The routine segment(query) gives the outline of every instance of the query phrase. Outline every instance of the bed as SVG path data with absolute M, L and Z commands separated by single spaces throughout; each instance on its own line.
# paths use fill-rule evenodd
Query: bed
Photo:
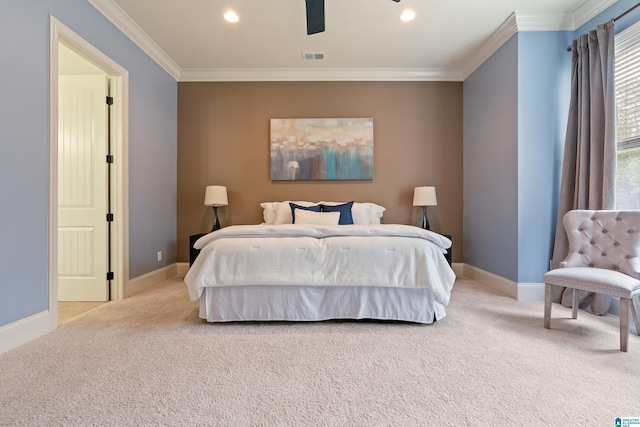
M 380 224 L 383 208 L 373 204 L 349 203 L 272 202 L 263 207 L 265 223 L 257 225 L 233 225 L 205 235 L 193 244 L 200 253 L 184 278 L 191 300 L 200 300 L 200 317 L 210 322 L 251 321 L 317 321 L 333 319 L 373 319 L 431 323 L 444 317 L 455 277 L 444 255 L 451 241 L 442 235 L 413 226 L 394 224 Z

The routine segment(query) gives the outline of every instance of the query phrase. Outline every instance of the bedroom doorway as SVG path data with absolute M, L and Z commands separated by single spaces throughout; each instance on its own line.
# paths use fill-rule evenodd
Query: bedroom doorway
M 109 165 L 105 161 L 110 143 L 107 130 L 108 116 L 108 106 L 106 100 L 109 95 L 109 80 L 106 74 L 60 43 L 59 50 L 58 104 L 58 249 L 58 301 L 104 302 L 110 299 L 108 274 L 110 238 L 106 218 L 110 193 L 107 177 Z
M 128 276 L 128 219 L 127 212 L 128 182 L 126 178 L 127 160 L 127 134 L 128 72 L 52 16 L 50 22 L 50 97 L 49 240 L 49 311 L 52 330 L 58 326 L 59 301 L 103 301 L 123 299 Z

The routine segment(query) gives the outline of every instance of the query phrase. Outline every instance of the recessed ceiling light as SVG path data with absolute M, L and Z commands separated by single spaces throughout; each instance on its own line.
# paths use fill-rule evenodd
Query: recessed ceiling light
M 410 9 L 407 9 L 401 14 L 400 19 L 405 22 L 412 21 L 415 17 L 416 16 L 414 11 Z
M 225 20 L 229 22 L 234 23 L 239 21 L 239 18 L 237 14 L 232 10 L 229 10 L 225 12 L 223 16 Z

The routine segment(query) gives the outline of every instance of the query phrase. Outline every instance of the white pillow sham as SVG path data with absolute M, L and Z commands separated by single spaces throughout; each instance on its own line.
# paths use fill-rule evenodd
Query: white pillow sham
M 280 224 L 291 224 L 293 220 L 291 213 L 290 201 L 283 201 L 281 202 L 264 202 L 260 205 L 263 209 L 263 217 L 265 224 L 269 225 Z M 376 204 L 367 202 L 363 203 L 358 202 L 354 202 L 352 209 L 352 215 L 354 224 L 380 224 L 385 208 Z M 291 201 L 293 203 L 303 206 L 310 206 L 318 204 L 335 205 L 343 204 L 345 202 L 323 202 Z
M 286 201 L 282 202 L 274 202 L 276 215 L 274 224 L 278 225 L 281 224 L 292 224 L 293 220 L 292 211 L 290 203 L 293 203 L 302 206 L 306 207 L 316 205 L 316 203 L 304 201 Z
M 263 217 L 265 224 L 269 225 L 284 224 L 291 224 L 293 220 L 290 203 L 293 203 L 304 207 L 315 205 L 316 203 L 304 201 L 287 201 L 289 200 L 281 202 L 264 202 L 259 205 L 263 208 Z
M 275 209 L 274 204 L 273 202 L 265 202 L 260 204 L 260 205 L 263 209 L 263 217 L 264 223 L 268 225 L 272 225 L 275 224 L 276 213 Z
M 340 217 L 340 212 L 318 212 L 310 211 L 302 209 L 295 209 L 295 224 L 329 225 L 338 225 Z
M 352 216 L 354 224 L 380 224 L 385 208 L 376 204 L 367 202 L 363 203 L 359 202 L 354 202 L 352 206 Z M 318 204 L 335 205 L 343 204 L 345 202 L 328 202 L 322 201 Z

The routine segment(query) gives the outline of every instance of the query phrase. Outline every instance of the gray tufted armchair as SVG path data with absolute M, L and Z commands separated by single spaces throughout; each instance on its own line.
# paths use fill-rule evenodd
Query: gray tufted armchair
M 557 269 L 552 270 L 544 275 L 545 291 L 544 327 L 549 330 L 552 304 L 551 291 L 551 284 L 573 289 L 572 319 L 577 318 L 578 303 L 576 290 L 600 293 L 620 298 L 620 350 L 627 352 L 629 320 L 629 311 L 632 312 L 638 334 L 640 334 L 640 323 L 632 300 L 640 294 L 640 210 L 629 211 L 581 210 L 573 210 L 564 215 L 563 222 L 569 240 L 569 253 Z

